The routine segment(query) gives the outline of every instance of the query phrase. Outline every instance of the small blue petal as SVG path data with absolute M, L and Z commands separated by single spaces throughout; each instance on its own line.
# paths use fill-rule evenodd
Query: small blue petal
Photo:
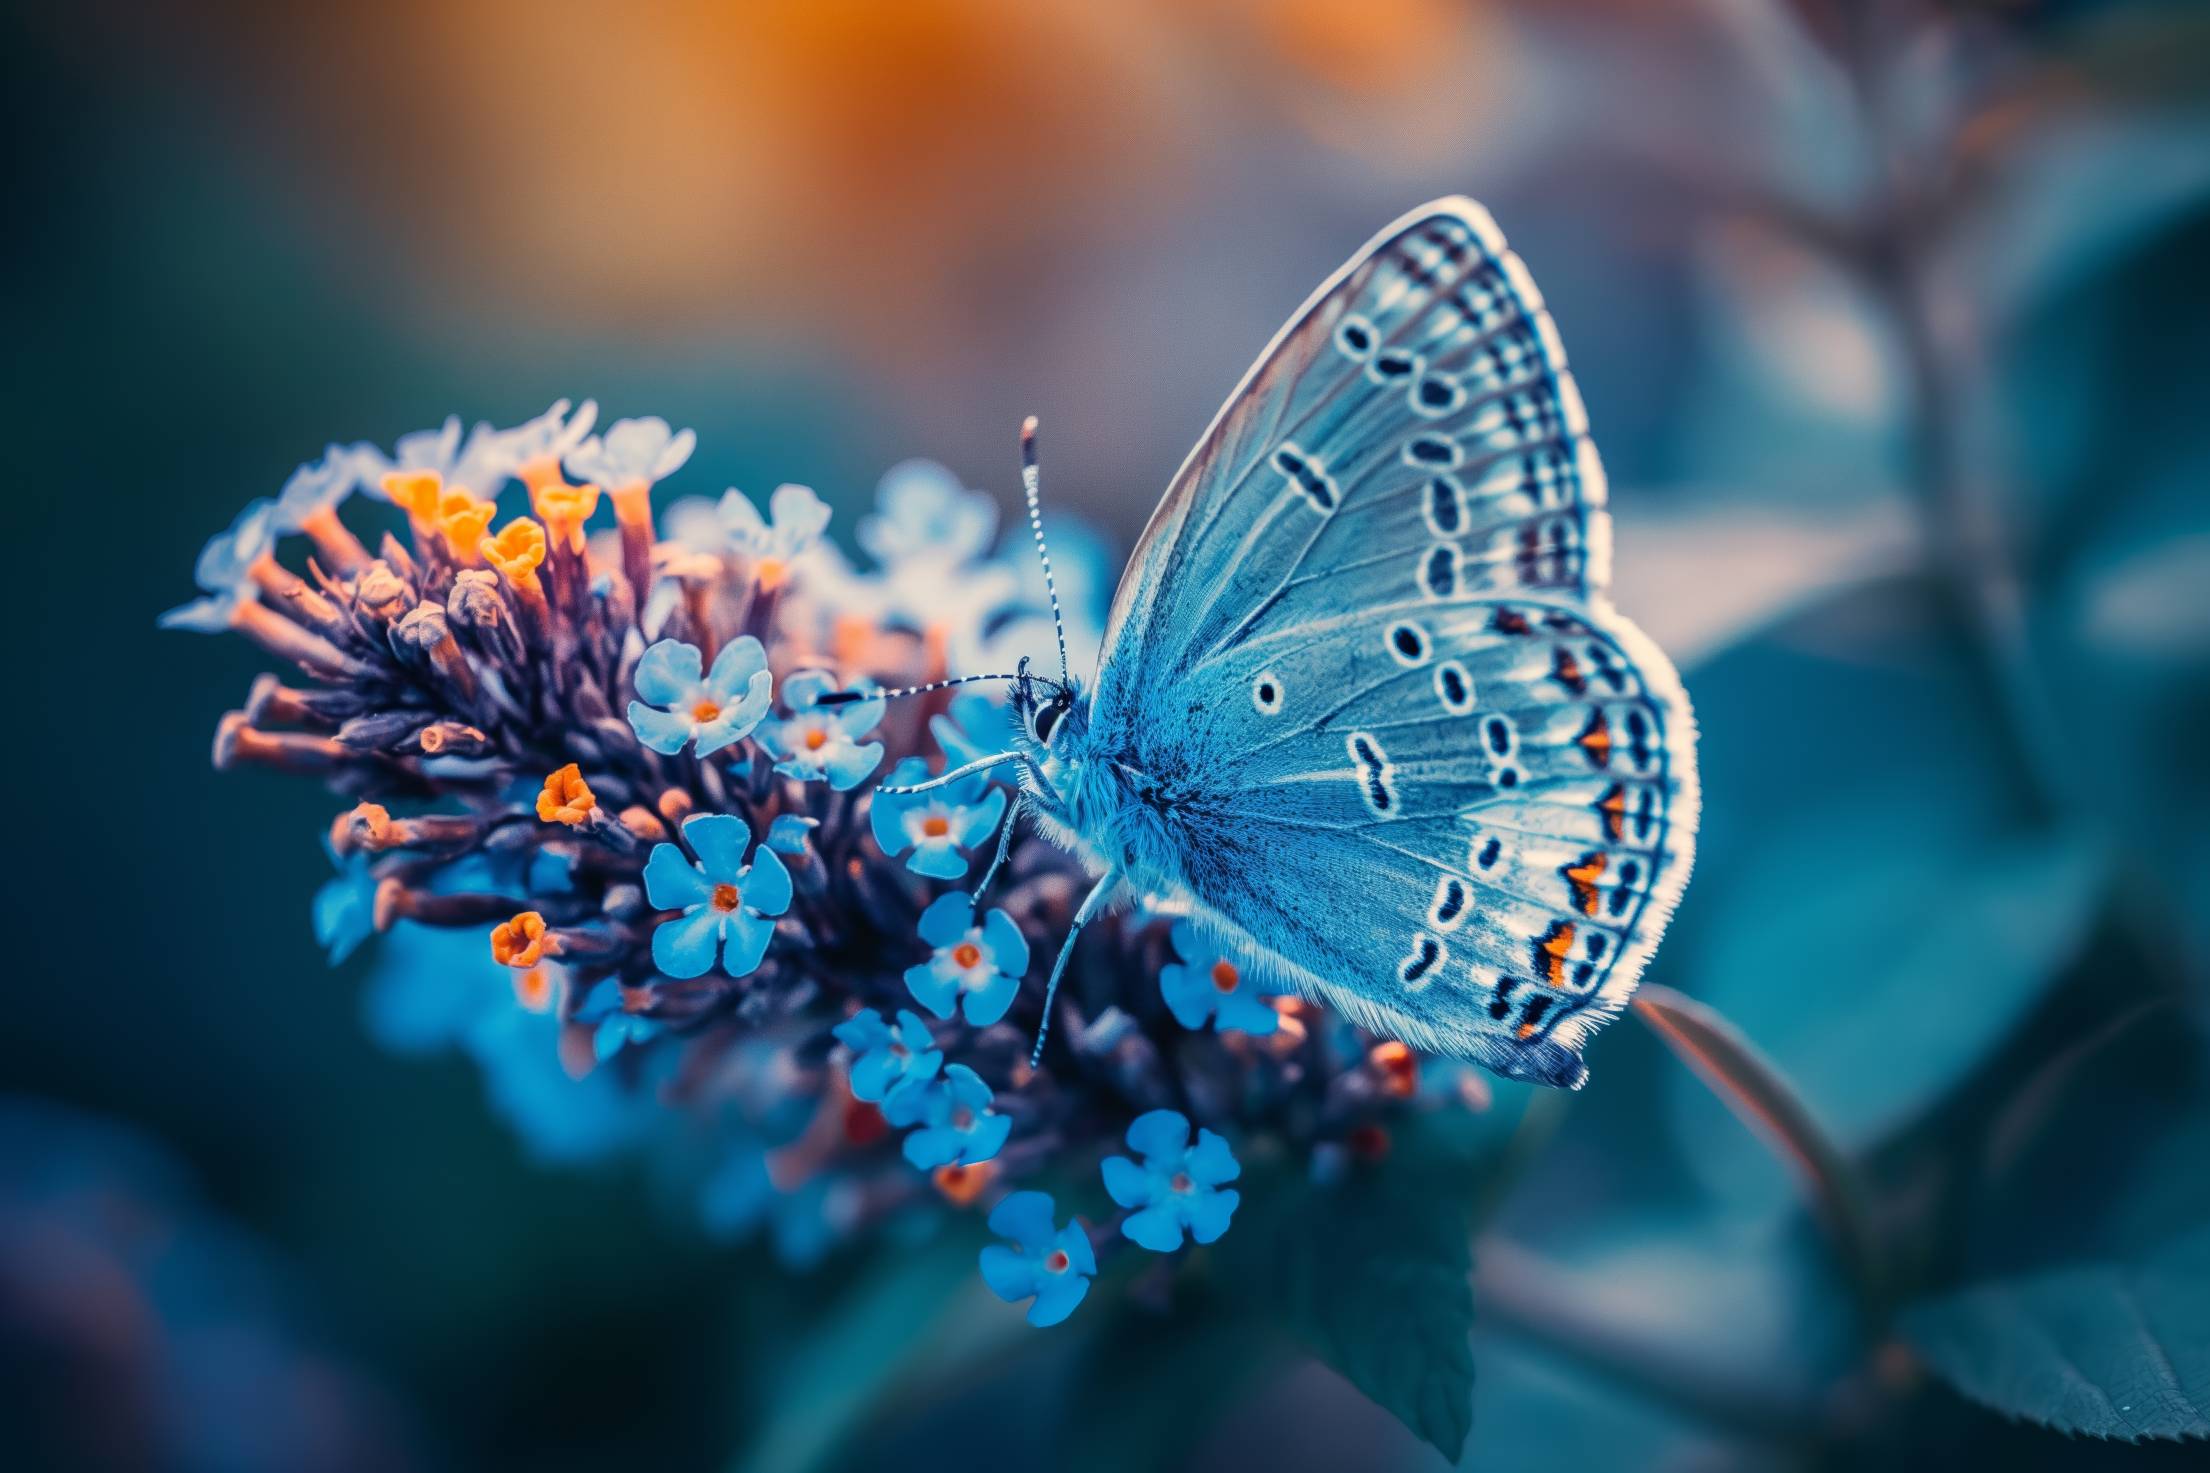
M 1155 1252 L 1170 1253 L 1178 1250 L 1182 1246 L 1183 1228 L 1179 1214 L 1169 1205 L 1162 1204 L 1147 1207 L 1128 1216 L 1120 1225 L 1123 1236 L 1140 1246 Z
M 845 745 L 834 751 L 826 762 L 825 771 L 830 786 L 834 791 L 843 792 L 853 789 L 874 770 L 885 750 L 881 743 L 867 743 L 863 745 Z
M 681 751 L 692 735 L 693 724 L 688 716 L 680 716 L 648 706 L 638 701 L 631 701 L 627 709 L 628 721 L 641 744 L 660 755 L 673 755 Z
M 690 698 L 701 683 L 702 655 L 697 647 L 672 639 L 663 639 L 650 646 L 641 657 L 634 676 L 635 688 L 639 696 L 652 705 L 667 708 Z
M 967 858 L 956 848 L 948 844 L 925 844 L 917 846 L 906 861 L 906 867 L 913 872 L 935 879 L 956 879 L 965 875 L 969 866 Z
M 762 848 L 756 852 L 752 865 L 743 877 L 740 888 L 744 907 L 767 916 L 779 916 L 788 910 L 793 897 L 793 887 L 789 873 L 781 859 L 772 849 Z
M 1030 962 L 1030 950 L 1026 937 L 1010 916 L 1003 909 L 992 909 L 985 917 L 983 925 L 984 941 L 997 968 L 1017 979 L 1025 974 Z
M 1189 1142 L 1190 1123 L 1182 1113 L 1160 1108 L 1140 1115 L 1131 1124 L 1126 1134 L 1126 1142 L 1132 1150 L 1155 1163 L 1162 1157 L 1179 1161 Z
M 1115 1155 L 1105 1158 L 1101 1164 L 1102 1177 L 1108 1193 L 1116 1204 L 1124 1208 L 1134 1209 L 1148 1204 L 1152 1197 L 1153 1179 L 1150 1173 L 1129 1158 Z
M 1192 1239 L 1199 1244 L 1208 1244 L 1215 1241 L 1227 1231 L 1233 1213 L 1240 1201 L 1239 1193 L 1232 1189 L 1223 1191 L 1203 1191 L 1190 1194 L 1187 1211 Z
M 746 910 L 742 910 L 726 917 L 726 945 L 723 957 L 723 969 L 730 977 L 743 977 L 757 969 L 766 954 L 775 932 L 775 921 Z
M 952 978 L 938 974 L 931 963 L 921 963 L 907 969 L 904 975 L 909 991 L 914 999 L 938 1018 L 947 1019 L 951 1017 L 959 987 Z
M 936 948 L 948 947 L 964 939 L 967 931 L 973 927 L 973 901 L 966 893 L 954 891 L 940 896 L 927 907 L 920 916 L 917 929 L 920 938 Z
M 1020 978 L 1000 971 L 987 985 L 966 994 L 962 1007 L 966 1021 L 977 1028 L 988 1027 L 1000 1021 L 1009 1010 L 1019 991 Z
M 651 940 L 655 967 L 672 977 L 686 979 L 703 975 L 714 967 L 721 942 L 726 915 L 707 906 L 700 906 L 656 927 Z
M 711 899 L 712 885 L 684 855 L 679 847 L 671 843 L 662 843 L 655 846 L 645 865 L 643 877 L 649 902 L 658 910 L 679 910 L 706 904 Z
M 1041 1270 L 1032 1259 L 1013 1249 L 1000 1244 L 990 1244 L 981 1249 L 979 1263 L 982 1279 L 994 1295 L 1011 1304 L 1035 1295 L 1040 1286 Z
M 1010 1194 L 998 1203 L 986 1221 L 991 1233 L 1010 1239 L 1031 1252 L 1047 1252 L 1056 1230 L 1054 1201 L 1049 1195 L 1040 1191 L 1028 1190 Z
M 692 816 L 682 824 L 682 835 L 698 856 L 698 870 L 710 884 L 737 884 L 743 867 L 745 852 L 751 841 L 750 829 L 742 818 L 723 813 Z
M 1236 1179 L 1240 1174 L 1240 1165 L 1226 1139 L 1206 1128 L 1199 1131 L 1197 1143 L 1185 1156 L 1183 1168 L 1195 1182 L 1208 1187 L 1215 1187 Z
M 1048 1327 L 1064 1321 L 1082 1301 L 1089 1289 L 1090 1280 L 1071 1271 L 1048 1279 L 1040 1288 L 1027 1316 L 1028 1322 L 1035 1327 Z

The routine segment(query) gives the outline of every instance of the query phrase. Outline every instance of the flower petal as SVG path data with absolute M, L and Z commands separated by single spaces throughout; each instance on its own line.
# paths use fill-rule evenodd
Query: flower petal
M 1101 1161 L 1101 1174 L 1108 1194 L 1117 1205 L 1131 1209 L 1142 1207 L 1151 1201 L 1153 1190 L 1153 1175 L 1128 1157 L 1115 1155 Z
M 1208 1191 L 1192 1194 L 1187 1209 L 1191 1236 L 1198 1244 L 1207 1244 L 1215 1241 L 1227 1231 L 1233 1213 L 1240 1201 L 1240 1193 L 1232 1189 L 1223 1191 Z
M 959 1158 L 964 1141 L 960 1133 L 948 1127 L 930 1127 L 912 1131 L 903 1142 L 903 1154 L 910 1164 L 924 1171 L 948 1164 Z
M 1182 1246 L 1183 1226 L 1179 1215 L 1169 1204 L 1152 1205 L 1131 1214 L 1120 1225 L 1124 1238 L 1154 1252 L 1168 1253 L 1176 1251 Z
M 1178 1161 L 1188 1147 L 1190 1123 L 1182 1113 L 1167 1109 L 1151 1110 L 1137 1117 L 1128 1128 L 1126 1139 L 1130 1148 L 1154 1164 L 1160 1164 L 1162 1158 L 1170 1158 Z
M 741 894 L 746 908 L 763 916 L 779 916 L 788 910 L 793 896 L 793 887 L 789 873 L 781 858 L 774 850 L 763 847 L 755 852 L 753 863 L 741 881 Z
M 721 943 L 725 914 L 707 906 L 699 906 L 676 919 L 664 922 L 655 929 L 652 939 L 652 953 L 656 967 L 670 977 L 685 979 L 703 975 L 713 968 Z
M 961 1009 L 967 1022 L 974 1027 L 988 1027 L 1002 1020 L 1018 993 L 1021 979 L 1008 973 L 998 972 L 984 987 L 966 993 Z
M 950 977 L 939 974 L 932 963 L 921 963 L 906 969 L 904 976 L 909 991 L 915 1000 L 940 1019 L 950 1019 L 958 992 L 957 983 Z
M 755 970 L 763 959 L 774 936 L 775 924 L 773 920 L 746 909 L 727 916 L 727 941 L 723 959 L 724 971 L 731 977 L 745 976 Z
M 689 717 L 660 710 L 633 700 L 626 709 L 629 723 L 641 744 L 658 754 L 671 756 L 681 751 L 692 737 L 694 726 Z
M 1030 963 L 1030 950 L 1026 937 L 1008 913 L 1001 909 L 991 909 L 983 921 L 983 938 L 997 968 L 1017 979 L 1024 975 Z
M 672 639 L 661 639 L 648 648 L 640 659 L 634 677 L 635 691 L 648 703 L 665 708 L 674 706 L 690 697 L 701 683 L 702 655 L 697 647 Z
M 1070 1271 L 1043 1281 L 1027 1315 L 1028 1322 L 1035 1327 L 1048 1327 L 1064 1321 L 1085 1297 L 1090 1285 L 1089 1279 Z
M 966 934 L 973 926 L 973 900 L 963 892 L 953 891 L 940 896 L 927 907 L 920 916 L 917 928 L 920 938 L 936 948 L 951 946 L 965 939 Z
M 1264 1000 L 1264 995 L 1245 985 L 1234 993 L 1220 997 L 1216 1013 L 1215 1028 L 1222 1031 L 1240 1031 L 1256 1036 L 1270 1035 L 1280 1027 L 1280 1014 Z
M 1208 1129 L 1200 1129 L 1196 1144 L 1185 1157 L 1183 1168 L 1193 1180 L 1203 1186 L 1212 1187 L 1234 1180 L 1240 1175 L 1240 1165 L 1228 1143 L 1222 1136 Z
M 730 641 L 721 648 L 704 680 L 707 692 L 724 703 L 731 702 L 750 687 L 754 676 L 767 670 L 766 656 L 759 640 L 751 635 L 744 635 Z
M 832 789 L 839 792 L 849 791 L 867 777 L 880 761 L 884 751 L 882 743 L 852 744 L 848 742 L 833 751 L 826 765 L 827 778 Z
M 1078 1222 L 1071 1222 L 1061 1229 L 1055 1240 L 1055 1246 L 1068 1254 L 1071 1266 L 1076 1272 L 1087 1275 L 1097 1273 L 1097 1263 L 1093 1247 L 1087 1233 Z
M 1216 1006 L 1219 995 L 1209 982 L 1191 968 L 1178 963 L 1168 963 L 1160 968 L 1159 980 L 1163 999 L 1178 1023 L 1191 1030 L 1202 1029 Z
M 907 868 L 916 873 L 935 879 L 955 879 L 964 876 L 968 869 L 968 860 L 956 847 L 947 842 L 930 842 L 917 845 L 906 861 Z
M 979 1259 L 980 1275 L 992 1293 L 1009 1303 L 1032 1297 L 1040 1286 L 1040 1269 L 1034 1261 L 1013 1249 L 1000 1244 L 990 1244 L 981 1249 Z
M 682 824 L 682 835 L 699 857 L 698 870 L 710 884 L 738 884 L 742 876 L 745 852 L 751 841 L 751 831 L 743 818 L 727 814 L 701 814 L 687 818 Z
M 658 910 L 680 910 L 707 904 L 711 897 L 712 884 L 684 855 L 679 847 L 671 843 L 661 843 L 654 847 L 644 868 L 643 878 L 649 902 Z
M 1047 1193 L 1027 1190 L 1010 1194 L 996 1205 L 987 1219 L 987 1225 L 992 1233 L 1012 1240 L 1031 1252 L 1042 1252 L 1049 1246 L 1056 1230 L 1054 1201 Z
M 890 1030 L 879 1012 L 871 1007 L 860 1011 L 832 1029 L 832 1036 L 860 1055 L 877 1048 L 890 1041 Z

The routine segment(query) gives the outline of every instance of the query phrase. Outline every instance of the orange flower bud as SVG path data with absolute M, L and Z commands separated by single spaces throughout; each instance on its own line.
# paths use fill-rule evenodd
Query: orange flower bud
M 433 523 L 438 515 L 443 494 L 442 476 L 433 471 L 393 471 L 382 477 L 382 488 L 386 496 L 419 523 Z
M 1411 1097 L 1418 1089 L 1419 1069 L 1417 1057 L 1409 1047 L 1400 1042 L 1392 1040 L 1377 1044 L 1369 1053 L 1369 1061 L 1380 1075 L 1383 1091 L 1399 1098 Z
M 524 969 L 536 967 L 547 951 L 546 924 L 541 912 L 525 911 L 494 927 L 490 934 L 492 954 L 498 964 Z
M 954 1206 L 965 1207 L 973 1204 L 987 1187 L 994 1177 L 996 1169 L 994 1163 L 988 1161 L 969 1165 L 955 1163 L 937 1167 L 933 1174 L 933 1182 L 940 1193 Z
M 580 824 L 595 806 L 595 795 L 581 776 L 578 764 L 570 762 L 547 776 L 537 800 L 537 813 L 542 821 L 563 823 L 572 826 Z
M 543 526 L 528 517 L 512 519 L 495 537 L 483 538 L 478 545 L 478 552 L 510 583 L 519 587 L 536 583 L 536 570 L 543 562 L 547 549 L 547 539 Z

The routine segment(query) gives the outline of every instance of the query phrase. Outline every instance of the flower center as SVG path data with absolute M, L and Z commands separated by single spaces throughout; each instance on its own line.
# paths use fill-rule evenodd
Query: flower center
M 951 1124 L 956 1130 L 965 1131 L 971 1129 L 974 1123 L 974 1113 L 968 1108 L 963 1106 L 954 1110 L 951 1117 Z
M 971 970 L 980 962 L 982 953 L 979 947 L 971 942 L 961 942 L 952 949 L 951 956 L 956 966 L 964 970 Z
M 755 566 L 755 578 L 762 590 L 772 590 L 779 587 L 785 580 L 787 573 L 787 565 L 779 558 L 761 558 Z
M 828 743 L 828 733 L 824 728 L 815 727 L 808 730 L 803 737 L 803 746 L 810 751 L 818 751 Z
M 951 825 L 949 819 L 941 815 L 931 814 L 922 820 L 921 829 L 924 836 L 932 839 L 945 837 L 950 833 Z
M 1171 1189 L 1177 1193 L 1187 1193 L 1193 1188 L 1193 1182 L 1190 1176 L 1185 1172 L 1178 1172 L 1170 1180 Z
M 721 706 L 710 698 L 702 698 L 693 706 L 691 714 L 695 723 L 704 724 L 717 720 L 721 714 Z
M 741 897 L 738 887 L 732 884 L 722 883 L 714 886 L 711 898 L 711 905 L 717 911 L 726 913 L 735 911 L 738 907 Z
M 1063 1250 L 1055 1250 L 1045 1258 L 1045 1266 L 1049 1272 L 1062 1273 L 1066 1271 L 1070 1265 L 1069 1255 Z
M 1222 960 L 1215 963 L 1211 970 L 1211 978 L 1216 990 L 1222 993 L 1232 993 L 1239 984 L 1239 971 L 1233 963 Z

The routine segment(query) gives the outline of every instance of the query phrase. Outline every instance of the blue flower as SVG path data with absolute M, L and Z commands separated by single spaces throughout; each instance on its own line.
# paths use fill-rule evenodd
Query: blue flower
M 812 831 L 819 826 L 820 820 L 809 816 L 784 812 L 771 821 L 765 843 L 769 848 L 781 854 L 796 857 L 804 855 L 808 848 Z
M 873 729 L 882 718 L 886 703 L 879 697 L 834 707 L 820 706 L 821 697 L 844 687 L 828 673 L 817 669 L 794 673 L 783 685 L 783 698 L 790 717 L 761 725 L 757 741 L 776 761 L 774 771 L 803 781 L 826 780 L 834 791 L 849 791 L 873 771 L 880 760 L 884 749 L 880 742 L 860 743 L 857 739 Z
M 363 850 L 342 860 L 324 844 L 338 873 L 319 888 L 312 903 L 314 933 L 318 942 L 325 948 L 328 963 L 333 966 L 343 963 L 374 931 L 374 907 L 378 881 L 370 868 L 371 855 Z
M 948 713 L 931 718 L 930 730 L 951 764 L 960 765 L 1006 751 L 1011 743 L 1011 726 L 1006 707 L 990 696 L 974 689 L 967 689 L 955 696 Z
M 597 416 L 596 402 L 587 398 L 570 413 L 571 402 L 564 398 L 555 401 L 545 412 L 521 424 L 492 434 L 492 453 L 505 475 L 519 475 L 529 467 L 557 467 L 589 434 Z
M 632 996 L 643 999 L 643 991 L 626 988 L 616 980 L 609 978 L 598 984 L 575 1013 L 576 1021 L 596 1025 L 593 1035 L 593 1052 L 598 1062 L 605 1063 L 627 1046 L 647 1043 L 665 1031 L 662 1024 L 631 1009 Z
M 913 997 L 939 1018 L 949 1018 L 957 1000 L 968 1023 L 985 1028 L 1002 1019 L 1012 1003 L 1030 961 L 1029 946 L 1022 932 L 1003 909 L 991 909 L 978 926 L 972 899 L 966 893 L 952 892 L 939 897 L 920 915 L 918 935 L 935 949 L 931 960 L 908 968 L 904 978 Z
M 983 555 L 995 536 L 999 507 L 991 496 L 965 488 L 957 476 L 942 465 L 923 459 L 912 459 L 892 467 L 879 482 L 876 500 L 879 510 L 859 523 L 857 536 L 862 548 L 886 568 L 912 561 L 963 563 Z
M 743 863 L 751 835 L 743 819 L 729 815 L 696 815 L 682 823 L 682 837 L 699 858 L 694 865 L 674 843 L 655 845 L 643 873 L 648 899 L 657 910 L 681 910 L 681 917 L 661 923 L 651 937 L 654 965 L 673 978 L 692 978 L 711 970 L 718 955 L 727 976 L 744 977 L 758 967 L 774 934 L 774 918 L 788 910 L 793 894 L 789 873 L 773 850 L 760 846 L 749 865 Z
M 752 562 L 754 577 L 766 587 L 776 586 L 787 576 L 792 563 L 815 546 L 831 517 L 830 510 L 809 487 L 786 483 L 778 487 L 770 498 L 768 518 L 763 519 L 750 500 L 732 487 L 718 503 L 717 517 L 728 544 Z
M 641 743 L 661 755 L 674 755 L 695 739 L 697 755 L 703 758 L 749 736 L 769 707 L 773 684 L 761 643 L 749 634 L 731 641 L 718 652 L 711 669 L 701 676 L 702 656 L 697 647 L 672 639 L 661 639 L 646 650 L 635 671 L 635 688 L 643 700 L 630 702 L 627 718 Z
M 905 1139 L 903 1151 L 909 1163 L 924 1171 L 954 1163 L 968 1167 L 994 1158 L 1003 1147 L 1011 1129 L 1011 1119 L 988 1109 L 994 1097 L 992 1090 L 970 1067 L 957 1063 L 945 1066 L 942 1079 L 901 1105 L 893 1125 L 916 1121 L 920 1125 Z
M 1184 1230 L 1199 1244 L 1211 1243 L 1225 1233 L 1240 1199 L 1238 1191 L 1218 1189 L 1240 1175 L 1240 1166 L 1226 1141 L 1211 1130 L 1199 1130 L 1195 1146 L 1190 1145 L 1190 1123 L 1183 1114 L 1170 1110 L 1154 1110 L 1138 1117 L 1127 1130 L 1126 1143 L 1144 1158 L 1141 1165 L 1123 1156 L 1106 1157 L 1101 1166 L 1105 1186 L 1117 1205 L 1135 1210 L 1121 1224 L 1124 1237 L 1156 1252 L 1173 1252 L 1182 1246 Z
M 305 463 L 296 468 L 279 493 L 272 521 L 277 532 L 298 532 L 318 513 L 333 510 L 364 483 L 364 475 L 379 461 L 373 447 L 365 445 L 343 446 L 328 445 L 323 460 Z
M 1062 1229 L 1055 1227 L 1055 1205 L 1048 1193 L 1024 1191 L 1008 1195 L 992 1211 L 987 1222 L 991 1231 L 1012 1241 L 1015 1247 L 992 1244 L 981 1249 L 979 1264 L 983 1279 L 992 1292 L 1009 1304 L 1034 1297 L 1027 1316 L 1029 1324 L 1042 1328 L 1065 1320 L 1084 1298 L 1098 1266 L 1087 1233 L 1074 1221 Z
M 463 438 L 460 417 L 451 415 L 439 428 L 401 435 L 389 459 L 373 446 L 362 445 L 354 448 L 362 483 L 380 486 L 384 476 L 396 472 L 427 472 L 437 474 L 444 483 L 480 493 L 495 491 L 507 476 L 498 433 L 480 422 Z
M 955 879 L 967 873 L 967 852 L 979 846 L 994 830 L 1006 806 L 1006 795 L 979 772 L 955 783 L 922 793 L 900 794 L 877 791 L 872 802 L 871 825 L 875 839 L 885 854 L 895 856 L 910 848 L 906 868 L 934 879 Z M 907 757 L 888 774 L 887 785 L 909 785 L 925 780 L 930 774 L 924 758 Z
M 1234 1030 L 1256 1035 L 1270 1034 L 1280 1026 L 1280 1017 L 1232 953 L 1210 944 L 1187 919 L 1175 922 L 1170 935 L 1181 962 L 1164 965 L 1160 971 L 1161 992 L 1169 1010 L 1185 1028 L 1202 1029 L 1209 1018 L 1219 1031 Z
M 612 489 L 643 483 L 648 485 L 670 476 L 688 460 L 695 446 L 695 435 L 691 430 L 673 431 L 666 421 L 655 416 L 615 421 L 602 436 L 590 436 L 568 452 L 564 461 L 571 476 Z
M 833 1035 L 855 1055 L 849 1071 L 851 1092 L 860 1100 L 886 1105 L 886 1116 L 892 1096 L 898 1096 L 897 1108 L 903 1115 L 907 1102 L 928 1085 L 943 1064 L 943 1053 L 935 1047 L 927 1023 L 910 1011 L 900 1009 L 894 1028 L 873 1007 L 860 1011 L 833 1029 Z
M 231 627 L 232 614 L 239 603 L 253 598 L 252 567 L 274 549 L 276 501 L 262 497 L 249 503 L 226 530 L 209 539 L 195 564 L 194 579 L 205 596 L 161 614 L 158 622 L 161 628 L 179 628 L 202 632 L 220 632 Z

